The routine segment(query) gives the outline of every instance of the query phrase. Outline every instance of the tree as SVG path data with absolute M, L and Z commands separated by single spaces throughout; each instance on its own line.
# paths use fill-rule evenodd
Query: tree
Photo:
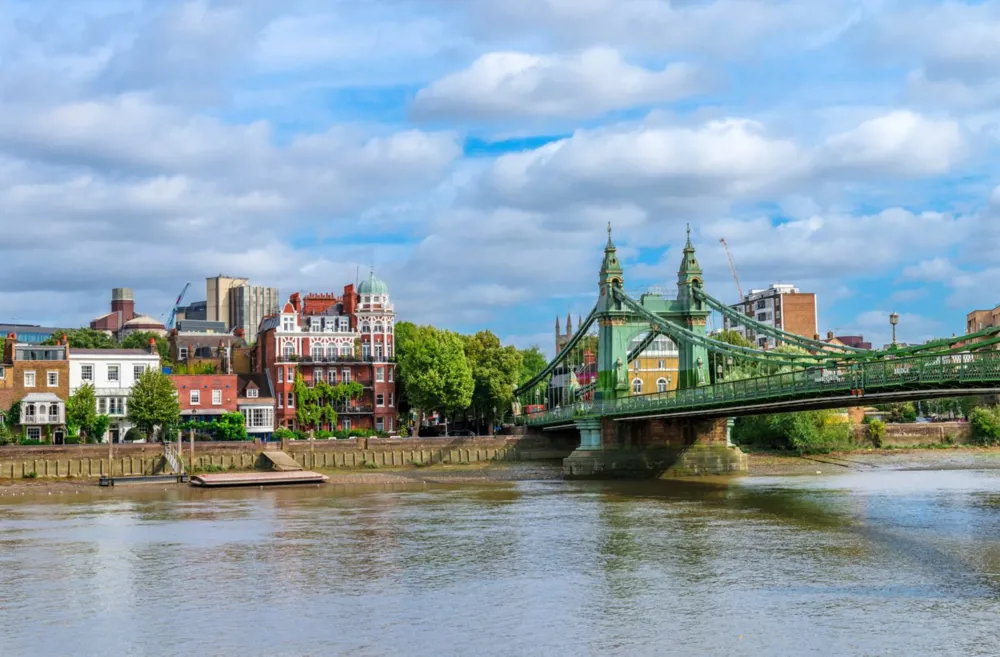
M 71 329 L 64 331 L 56 331 L 53 335 L 41 344 L 46 345 L 54 345 L 58 343 L 64 334 L 67 336 L 70 347 L 80 349 L 112 349 L 118 346 L 111 336 L 103 332 L 88 328 L 81 328 L 77 329 Z
M 162 362 L 169 362 L 169 344 L 165 337 L 150 331 L 132 333 L 122 340 L 121 347 L 128 349 L 147 349 L 149 344 L 149 339 L 154 339 L 156 343 L 159 356 Z
M 465 356 L 463 340 L 458 334 L 428 326 L 419 326 L 401 342 L 397 333 L 397 359 L 401 377 L 405 382 L 406 392 L 410 404 L 422 412 L 438 410 L 448 414 L 467 408 L 471 402 L 474 385 L 471 369 Z
M 212 429 L 213 435 L 217 440 L 228 441 L 244 441 L 248 439 L 248 435 L 245 426 L 245 420 L 242 413 L 235 412 L 233 413 L 225 413 L 212 423 Z
M 405 417 L 409 415 L 411 409 L 411 405 L 407 391 L 405 372 L 402 368 L 397 367 L 395 373 L 396 405 L 400 415 Z M 397 362 L 401 347 L 405 352 L 407 344 L 415 338 L 417 330 L 417 326 L 410 322 L 403 322 L 395 323 L 394 330 L 394 339 L 397 355 Z
M 93 435 L 94 427 L 98 416 L 96 409 L 96 399 L 93 386 L 89 383 L 82 386 L 69 396 L 66 403 L 66 421 L 70 434 L 78 433 L 88 439 Z
M 522 362 L 518 384 L 522 385 L 530 380 L 543 371 L 548 363 L 545 357 L 537 345 L 533 345 L 520 351 Z
M 306 428 L 315 429 L 319 428 L 325 422 L 335 429 L 338 416 L 335 406 L 360 397 L 363 393 L 363 385 L 357 381 L 343 382 L 335 385 L 331 385 L 325 381 L 321 380 L 315 382 L 313 387 L 306 386 L 301 374 L 297 374 L 294 386 L 296 401 L 296 419 L 299 425 Z
M 470 368 L 474 384 L 471 405 L 474 416 L 488 421 L 490 428 L 494 426 L 498 412 L 502 418 L 511 406 L 513 399 L 513 391 L 521 375 L 522 356 L 514 346 L 503 346 L 497 336 L 488 330 L 485 330 L 464 338 L 465 355 Z
M 107 432 L 111 424 L 111 418 L 107 415 L 97 415 L 87 434 L 87 442 L 100 442 L 105 433 Z
M 151 439 L 155 428 L 172 426 L 178 424 L 180 419 L 180 409 L 175 387 L 169 378 L 156 370 L 146 370 L 134 385 L 128 400 L 128 420 L 141 430 Z

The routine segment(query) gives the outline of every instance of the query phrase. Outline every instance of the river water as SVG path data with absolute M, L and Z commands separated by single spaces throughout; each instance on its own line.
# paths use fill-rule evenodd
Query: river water
M 579 483 L 545 479 L 488 484 L 422 484 L 376 487 L 321 487 L 216 491 L 176 489 L 44 492 L 0 496 L 0 656 L 331 655 L 999 655 L 1000 644 L 1000 471 L 875 471 L 834 476 L 749 477 L 727 485 L 661 482 L 640 484 Z

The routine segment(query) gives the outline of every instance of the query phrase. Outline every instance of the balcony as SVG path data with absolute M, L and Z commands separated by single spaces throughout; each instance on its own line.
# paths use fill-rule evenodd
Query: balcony
M 313 364 L 336 363 L 356 364 L 363 363 L 396 363 L 395 357 L 382 357 L 377 359 L 372 356 L 363 356 L 359 357 L 351 355 L 349 356 L 327 356 L 319 357 L 308 355 L 301 356 L 295 355 L 288 356 L 282 355 L 278 363 L 306 363 Z
M 336 408 L 337 414 L 370 414 L 374 412 L 374 407 L 370 404 L 361 404 L 359 405 L 353 405 L 345 407 Z

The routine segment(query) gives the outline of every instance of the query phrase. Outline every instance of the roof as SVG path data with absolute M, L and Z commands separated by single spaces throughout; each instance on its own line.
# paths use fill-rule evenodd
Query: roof
M 142 356 L 159 358 L 158 353 L 151 353 L 144 349 L 137 349 L 72 349 L 70 353 L 71 360 L 78 356 Z
M 370 295 L 388 295 L 389 293 L 388 287 L 385 282 L 375 276 L 374 271 L 371 271 L 369 278 L 361 282 L 358 287 L 358 294 Z
M 21 401 L 30 403 L 43 402 L 47 402 L 51 403 L 56 402 L 62 402 L 63 400 L 53 393 L 30 393 L 24 396 Z
M 153 317 L 146 315 L 139 315 L 125 322 L 124 326 L 128 327 L 141 326 L 151 326 L 164 327 L 164 325 Z
M 248 387 L 256 387 L 259 391 L 259 397 L 254 400 L 270 399 L 272 396 L 266 373 L 255 373 L 253 374 L 239 374 L 237 380 L 237 397 L 240 399 L 246 398 L 246 391 Z

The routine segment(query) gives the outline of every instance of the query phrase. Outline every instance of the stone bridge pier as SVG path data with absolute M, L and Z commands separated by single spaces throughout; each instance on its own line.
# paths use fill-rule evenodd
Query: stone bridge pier
M 580 447 L 562 462 L 565 477 L 575 479 L 651 478 L 699 475 L 728 475 L 746 473 L 748 469 L 748 458 L 738 447 L 730 446 L 728 438 L 729 422 L 726 418 L 708 419 L 642 418 L 616 421 L 610 418 L 594 419 L 577 420 L 581 438 Z

